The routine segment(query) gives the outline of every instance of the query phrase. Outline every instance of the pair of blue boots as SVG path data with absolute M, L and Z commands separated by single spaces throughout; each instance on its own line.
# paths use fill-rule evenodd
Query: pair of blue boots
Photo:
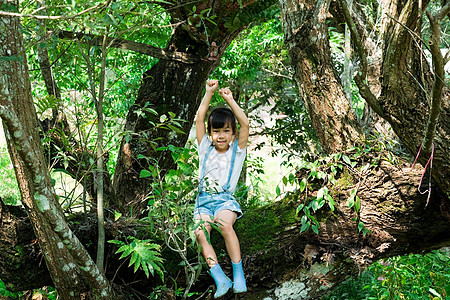
M 210 269 L 210 273 L 214 280 L 216 284 L 217 289 L 214 298 L 216 299 L 221 297 L 225 295 L 229 291 L 232 286 L 233 288 L 233 293 L 243 293 L 247 291 L 247 288 L 242 265 L 242 260 L 238 263 L 232 262 L 233 272 L 233 278 L 234 282 L 225 274 L 219 264 L 213 265 Z

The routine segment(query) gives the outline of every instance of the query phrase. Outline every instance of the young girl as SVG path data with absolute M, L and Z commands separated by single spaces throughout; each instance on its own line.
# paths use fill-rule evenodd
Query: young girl
M 194 218 L 204 220 L 203 224 L 196 230 L 197 241 L 202 246 L 202 253 L 210 269 L 210 273 L 216 284 L 217 288 L 214 298 L 218 298 L 224 295 L 232 288 L 234 293 L 242 293 L 247 291 L 246 283 L 242 266 L 240 247 L 238 238 L 233 228 L 236 219 L 242 216 L 241 208 L 233 196 L 246 154 L 246 150 L 249 134 L 249 121 L 243 111 L 234 100 L 231 91 L 227 88 L 219 90 L 219 94 L 227 103 L 231 109 L 225 108 L 219 108 L 212 111 L 208 119 L 207 136 L 206 134 L 205 119 L 212 97 L 218 86 L 218 80 L 209 80 L 206 85 L 206 92 L 197 113 L 196 120 L 196 130 L 198 143 L 200 174 L 199 195 L 195 204 Z M 218 224 L 225 243 L 228 254 L 232 262 L 233 270 L 233 281 L 224 273 L 218 262 L 216 254 L 212 246 L 207 240 L 204 229 L 209 233 L 211 232 L 211 222 Z M 240 125 L 239 133 L 237 135 L 236 118 Z

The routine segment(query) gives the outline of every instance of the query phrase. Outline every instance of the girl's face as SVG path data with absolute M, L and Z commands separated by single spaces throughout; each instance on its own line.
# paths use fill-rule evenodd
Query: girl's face
M 233 141 L 234 137 L 232 127 L 228 124 L 227 123 L 224 127 L 220 128 L 212 128 L 211 133 L 211 138 L 216 150 L 220 153 L 224 153 L 228 150 L 229 146 L 229 144 Z

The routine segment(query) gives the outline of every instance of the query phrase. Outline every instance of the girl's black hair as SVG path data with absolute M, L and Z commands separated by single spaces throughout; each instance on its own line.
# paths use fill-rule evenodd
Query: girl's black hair
M 237 130 L 236 121 L 235 115 L 233 113 L 231 109 L 223 107 L 219 108 L 215 108 L 210 114 L 208 118 L 208 122 L 207 126 L 208 134 L 211 135 L 211 133 L 212 129 L 216 129 L 225 127 L 225 125 L 229 125 L 232 129 L 233 135 L 236 135 Z

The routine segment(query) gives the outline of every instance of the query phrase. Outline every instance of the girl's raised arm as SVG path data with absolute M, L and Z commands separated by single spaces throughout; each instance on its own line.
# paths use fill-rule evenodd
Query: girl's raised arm
M 215 91 L 217 90 L 218 86 L 218 81 L 216 80 L 208 80 L 206 84 L 206 91 L 201 103 L 198 109 L 196 117 L 196 132 L 198 144 L 200 144 L 203 138 L 206 133 L 205 119 L 209 108 L 210 102 Z
M 227 88 L 223 88 L 218 91 L 221 96 L 228 104 L 235 115 L 237 120 L 240 125 L 239 136 L 238 135 L 239 147 L 243 150 L 246 146 L 248 141 L 249 135 L 249 121 L 243 110 L 239 106 L 234 99 L 231 91 Z

